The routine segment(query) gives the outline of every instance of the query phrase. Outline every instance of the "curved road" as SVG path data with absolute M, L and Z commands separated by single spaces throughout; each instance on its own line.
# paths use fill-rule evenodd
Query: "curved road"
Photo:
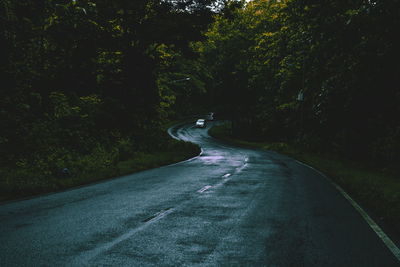
M 288 157 L 271 152 L 253 150 L 235 147 L 220 142 L 208 136 L 207 129 L 197 129 L 188 124 L 171 130 L 174 137 L 200 144 L 203 152 L 199 157 L 183 162 L 126 176 L 108 181 L 63 192 L 0 205 L 0 266 L 400 266 L 399 262 L 366 222 L 341 194 L 320 174 Z

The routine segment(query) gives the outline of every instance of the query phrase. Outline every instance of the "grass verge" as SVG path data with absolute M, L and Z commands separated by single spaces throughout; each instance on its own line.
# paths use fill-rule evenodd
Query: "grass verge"
M 40 168 L 25 168 L 22 166 L 19 168 L 6 170 L 0 169 L 0 202 L 28 197 L 40 194 L 55 192 L 111 178 L 129 174 L 178 162 L 196 156 L 200 153 L 200 148 L 194 144 L 182 141 L 175 140 L 168 136 L 166 129 L 175 123 L 171 123 L 165 126 L 165 135 L 159 140 L 162 145 L 156 146 L 159 148 L 142 151 L 134 151 L 122 157 L 116 150 L 110 151 L 99 149 L 91 154 L 77 157 L 70 161 L 68 166 L 71 171 L 70 175 L 65 176 L 49 173 L 44 175 L 40 172 Z
M 230 123 L 213 127 L 209 132 L 210 136 L 242 146 L 268 150 L 272 150 L 299 160 L 319 170 L 329 176 L 332 180 L 338 184 L 359 203 L 370 212 L 375 219 L 382 225 L 388 228 L 391 233 L 396 236 L 396 239 L 400 237 L 400 178 L 382 174 L 381 172 L 371 170 L 361 164 L 356 165 L 353 163 L 335 159 L 326 155 L 321 155 L 304 151 L 297 147 L 286 143 L 256 142 L 252 142 L 239 139 L 232 137 Z
M 199 148 L 195 145 L 190 143 L 183 143 L 183 141 L 176 141 L 176 143 L 172 149 L 167 151 L 155 151 L 151 153 L 146 153 L 140 152 L 135 154 L 135 156 L 128 160 L 122 161 L 117 164 L 119 175 L 124 175 L 144 170 L 158 167 L 182 161 L 198 155 L 200 152 Z

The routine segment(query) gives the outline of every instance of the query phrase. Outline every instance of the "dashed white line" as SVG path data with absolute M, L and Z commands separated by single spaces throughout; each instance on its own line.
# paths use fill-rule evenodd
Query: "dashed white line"
M 240 167 L 236 169 L 236 172 L 241 172 L 245 167 L 246 169 L 247 164 L 246 162 L 245 164 Z
M 153 216 L 145 220 L 144 221 L 144 222 L 149 223 L 151 223 L 160 219 L 166 216 L 174 211 L 173 209 L 169 208 L 167 209 L 166 209 L 157 213 Z
M 213 186 L 208 185 L 206 186 L 205 186 L 196 192 L 201 193 L 202 193 L 212 187 Z
M 138 227 L 133 229 L 110 241 L 92 249 L 87 251 L 82 252 L 80 255 L 74 257 L 71 263 L 71 266 L 82 266 L 82 264 L 88 264 L 89 261 L 94 258 L 108 250 L 112 249 L 113 247 L 130 238 L 138 232 L 144 229 L 153 223 L 161 219 L 174 211 L 176 209 L 171 208 L 163 210 L 157 213 L 150 219 L 144 221 L 145 223 Z
M 396 245 L 386 234 L 372 218 L 363 210 L 361 206 L 350 197 L 343 189 L 324 174 L 318 170 L 304 163 L 297 160 L 296 161 L 302 165 L 312 169 L 324 177 L 342 194 L 359 213 L 378 236 L 392 253 L 396 258 L 399 262 L 400 260 L 400 250 Z

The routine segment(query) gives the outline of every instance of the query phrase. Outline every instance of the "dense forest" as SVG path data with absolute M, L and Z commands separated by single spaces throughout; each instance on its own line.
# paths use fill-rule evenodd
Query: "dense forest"
M 120 161 L 134 156 L 139 152 L 153 153 L 158 150 L 177 149 L 165 132 L 165 125 L 168 121 L 199 111 L 189 98 L 201 102 L 205 94 L 202 66 L 194 61 L 196 55 L 190 47 L 191 42 L 204 40 L 202 33 L 212 21 L 212 17 L 218 7 L 213 1 L 189 0 L 174 2 L 146 0 L 131 1 L 121 0 L 75 0 L 55 0 L 35 1 L 3 0 L 0 5 L 1 21 L 1 63 L 0 130 L 0 188 L 4 194 L 28 190 L 35 192 L 52 190 L 62 187 L 66 180 L 57 179 L 67 173 L 70 179 L 84 180 L 86 175 L 102 177 L 116 175 L 115 166 Z M 59 173 L 66 168 L 69 172 Z
M 400 43 L 397 37 L 400 26 L 400 0 L 356 0 L 348 1 L 286 0 L 222 1 L 202 0 L 159 1 L 155 0 L 53 0 L 33 1 L 3 0 L 0 5 L 1 23 L 2 62 L 0 69 L 2 84 L 0 90 L 0 183 L 4 191 L 20 190 L 13 180 L 36 187 L 45 179 L 58 176 L 61 169 L 68 167 L 73 175 L 83 176 L 95 172 L 110 172 L 118 161 L 134 156 L 139 151 L 154 151 L 172 147 L 163 126 L 170 121 L 184 116 L 212 110 L 232 120 L 234 135 L 247 138 L 293 142 L 311 151 L 332 153 L 344 158 L 357 159 L 383 167 L 396 168 L 400 159 L 400 63 Z
M 232 119 L 234 135 L 246 138 L 294 143 L 310 151 L 333 154 L 344 159 L 355 159 L 379 168 L 398 169 L 400 157 L 400 56 L 398 32 L 400 28 L 400 0 L 363 0 L 341 1 L 302 0 L 280 1 L 255 0 L 248 3 L 229 2 L 221 14 L 215 17 L 215 21 L 206 33 L 206 41 L 196 43 L 196 47 L 201 56 L 201 61 L 208 67 L 210 80 L 208 90 L 212 94 L 215 105 L 221 105 Z

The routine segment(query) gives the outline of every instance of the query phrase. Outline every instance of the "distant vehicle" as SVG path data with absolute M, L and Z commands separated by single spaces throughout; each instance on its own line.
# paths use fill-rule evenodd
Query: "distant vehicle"
M 198 128 L 202 128 L 206 127 L 206 124 L 205 119 L 198 119 L 196 122 L 196 127 Z
M 207 115 L 206 119 L 210 121 L 213 121 L 214 119 L 214 114 L 215 113 L 211 112 Z

